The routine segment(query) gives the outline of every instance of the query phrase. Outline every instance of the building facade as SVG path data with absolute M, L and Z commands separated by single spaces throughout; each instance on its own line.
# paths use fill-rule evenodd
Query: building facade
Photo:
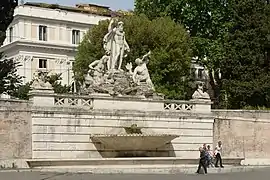
M 27 83 L 33 79 L 34 72 L 38 70 L 43 70 L 52 74 L 61 72 L 62 84 L 71 85 L 73 82 L 73 76 L 72 67 L 77 50 L 78 45 L 81 41 L 85 33 L 94 25 L 98 24 L 99 21 L 109 19 L 111 15 L 109 7 L 87 4 L 76 5 L 76 7 L 70 7 L 55 5 L 35 3 L 28 3 L 16 7 L 14 14 L 14 20 L 10 25 L 6 33 L 7 37 L 3 45 L 0 49 L 0 52 L 4 52 L 5 58 L 12 58 L 21 64 L 18 70 L 19 75 L 24 77 L 23 79 L 23 83 Z

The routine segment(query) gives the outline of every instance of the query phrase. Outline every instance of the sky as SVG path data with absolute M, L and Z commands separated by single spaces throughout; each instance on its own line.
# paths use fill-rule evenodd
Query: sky
M 102 5 L 108 6 L 113 10 L 123 9 L 124 10 L 133 10 L 134 8 L 134 0 L 24 0 L 24 2 L 40 2 L 54 4 L 64 5 L 73 6 L 76 4 L 81 3 L 86 3 L 90 4 L 90 3 Z

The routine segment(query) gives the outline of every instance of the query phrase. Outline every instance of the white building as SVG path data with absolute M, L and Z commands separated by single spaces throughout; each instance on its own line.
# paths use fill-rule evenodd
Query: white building
M 76 5 L 76 7 L 70 7 L 55 5 L 36 3 L 27 3 L 16 7 L 14 14 L 14 19 L 7 31 L 7 37 L 3 45 L 0 49 L 0 52 L 4 52 L 5 58 L 13 58 L 21 63 L 22 66 L 18 69 L 18 74 L 24 77 L 23 82 L 25 83 L 32 80 L 34 72 L 38 70 L 43 70 L 48 71 L 51 73 L 62 73 L 62 83 L 64 84 L 71 85 L 73 81 L 72 65 L 74 60 L 78 45 L 89 28 L 97 23 L 101 20 L 109 19 L 111 12 L 108 7 L 88 4 L 86 5 Z

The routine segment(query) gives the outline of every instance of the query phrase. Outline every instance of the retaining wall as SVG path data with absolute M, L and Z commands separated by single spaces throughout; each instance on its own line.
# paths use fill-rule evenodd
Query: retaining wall
M 26 101 L 22 101 L 6 99 L 0 99 L 0 155 L 0 159 L 26 159 L 32 157 L 32 134 L 31 113 L 31 105 Z
M 268 111 L 229 110 L 215 110 L 211 112 L 213 112 L 216 116 L 214 124 L 214 140 L 215 144 L 220 139 L 223 143 L 223 150 L 224 156 L 229 157 L 244 157 L 249 159 L 252 158 L 263 158 L 265 159 L 270 158 L 270 112 Z
M 58 108 L 35 109 L 32 115 L 33 129 L 33 158 L 89 158 L 112 157 L 116 155 L 114 150 L 107 149 L 101 144 L 94 142 L 90 139 L 90 135 L 97 134 L 117 134 L 124 133 L 124 127 L 130 127 L 133 123 L 141 127 L 144 134 L 175 134 L 181 136 L 173 140 L 171 144 L 168 144 L 161 148 L 152 151 L 148 151 L 148 156 L 178 157 L 189 158 L 198 156 L 198 147 L 205 142 L 211 144 L 213 143 L 213 117 L 205 115 L 200 116 L 190 113 L 158 112 L 142 112 L 118 110 L 114 111 L 96 110 L 88 110 L 69 108 Z

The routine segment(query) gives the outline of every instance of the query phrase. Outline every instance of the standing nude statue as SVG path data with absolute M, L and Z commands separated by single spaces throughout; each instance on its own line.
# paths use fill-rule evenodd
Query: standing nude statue
M 121 22 L 118 22 L 116 27 L 113 27 L 113 24 L 115 21 L 113 18 L 110 22 L 108 29 L 108 32 L 105 36 L 103 40 L 104 42 L 104 47 L 105 51 L 110 53 L 110 59 L 108 65 L 109 63 L 109 70 L 113 70 L 117 69 L 120 70 L 122 65 L 123 58 L 126 57 L 125 52 L 125 51 L 129 52 L 130 50 L 128 43 L 126 42 L 124 28 L 124 23 L 120 21 Z

